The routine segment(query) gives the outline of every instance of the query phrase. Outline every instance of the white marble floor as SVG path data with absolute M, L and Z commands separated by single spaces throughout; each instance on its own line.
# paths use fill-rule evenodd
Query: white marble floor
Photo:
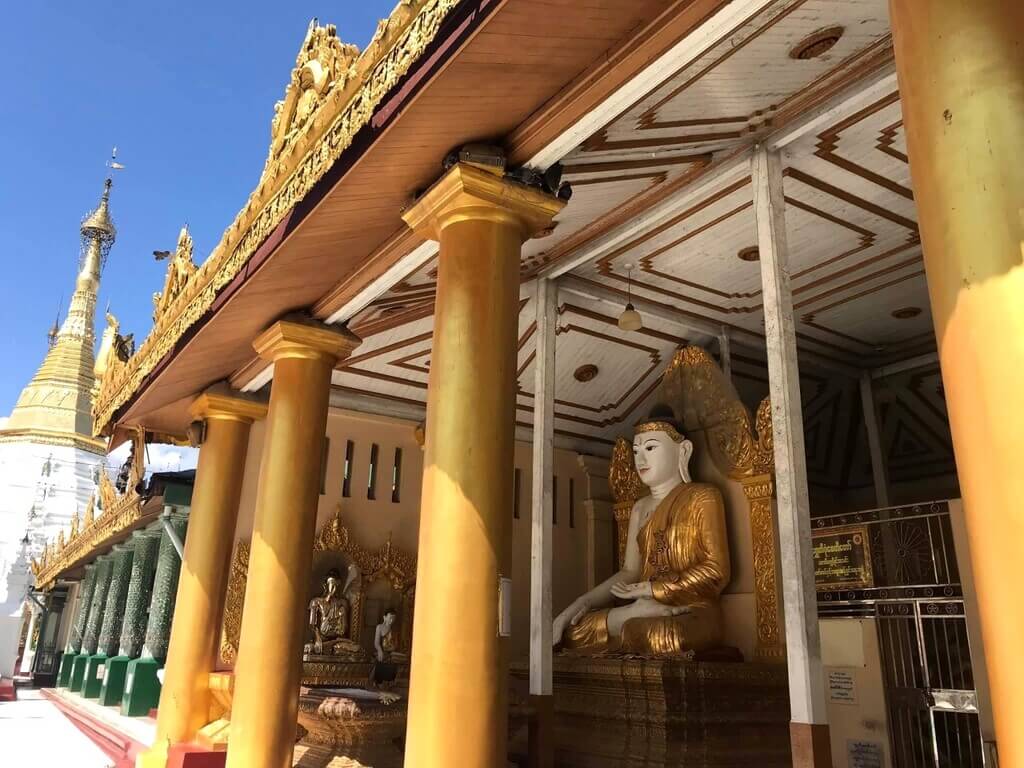
M 19 688 L 17 701 L 0 703 L 0 764 L 7 768 L 61 768 L 66 765 L 81 768 L 112 768 L 113 762 L 83 734 L 49 701 L 36 690 Z

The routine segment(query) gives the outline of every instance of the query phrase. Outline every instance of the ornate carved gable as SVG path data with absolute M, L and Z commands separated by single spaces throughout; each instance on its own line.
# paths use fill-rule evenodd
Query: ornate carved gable
M 352 67 L 360 53 L 356 46 L 342 43 L 337 36 L 335 24 L 320 26 L 315 17 L 310 23 L 283 99 L 275 104 L 271 128 L 271 143 L 267 163 L 267 168 L 304 130 L 312 121 L 314 115 L 330 93 L 336 89 L 340 92 L 352 76 Z
M 170 306 L 184 291 L 189 279 L 197 270 L 193 257 L 193 241 L 186 225 L 180 231 L 174 254 L 169 263 L 163 291 L 153 295 L 154 309 L 153 318 L 155 323 L 159 322 Z M 163 252 L 157 257 L 162 258 Z

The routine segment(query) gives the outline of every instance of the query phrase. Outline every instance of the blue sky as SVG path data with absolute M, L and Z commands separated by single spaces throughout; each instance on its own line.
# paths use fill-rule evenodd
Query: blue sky
M 46 334 L 60 304 L 66 308 L 78 266 L 80 218 L 98 201 L 111 146 L 127 169 L 117 172 L 110 205 L 119 233 L 102 278 L 97 331 L 103 329 L 102 311 L 108 300 L 123 329 L 142 340 L 151 325 L 152 293 L 161 289 L 166 263 L 154 262 L 152 251 L 173 248 L 180 226 L 187 221 L 194 237 L 197 262 L 206 258 L 257 182 L 267 151 L 274 102 L 281 98 L 310 17 L 336 24 L 342 40 L 364 46 L 396 0 L 305 2 L 182 0 L 173 3 L 41 1 L 5 6 L 4 43 L 0 48 L 2 168 L 0 172 L 1 294 L 0 308 L 0 416 L 7 416 L 46 352 Z

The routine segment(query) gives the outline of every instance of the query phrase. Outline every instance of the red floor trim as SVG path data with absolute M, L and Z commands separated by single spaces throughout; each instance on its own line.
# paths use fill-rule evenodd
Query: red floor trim
M 106 755 L 114 761 L 114 768 L 134 768 L 135 758 L 148 747 L 103 721 L 97 718 L 85 709 L 77 707 L 72 703 L 61 697 L 53 694 L 49 689 L 42 689 L 41 693 L 63 713 L 72 723 L 77 728 L 99 747 Z

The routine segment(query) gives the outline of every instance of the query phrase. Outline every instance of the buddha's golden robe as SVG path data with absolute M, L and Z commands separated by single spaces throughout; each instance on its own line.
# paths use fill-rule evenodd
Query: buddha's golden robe
M 681 483 L 661 502 L 637 534 L 641 572 L 639 581 L 651 581 L 654 600 L 664 605 L 690 607 L 690 612 L 676 616 L 630 619 L 623 625 L 620 639 L 608 634 L 608 608 L 589 612 L 576 625 L 567 628 L 563 641 L 563 646 L 583 655 L 613 652 L 650 656 L 668 656 L 720 646 L 722 642 L 722 623 L 718 597 L 730 578 L 730 563 L 723 502 L 719 489 L 707 484 Z

